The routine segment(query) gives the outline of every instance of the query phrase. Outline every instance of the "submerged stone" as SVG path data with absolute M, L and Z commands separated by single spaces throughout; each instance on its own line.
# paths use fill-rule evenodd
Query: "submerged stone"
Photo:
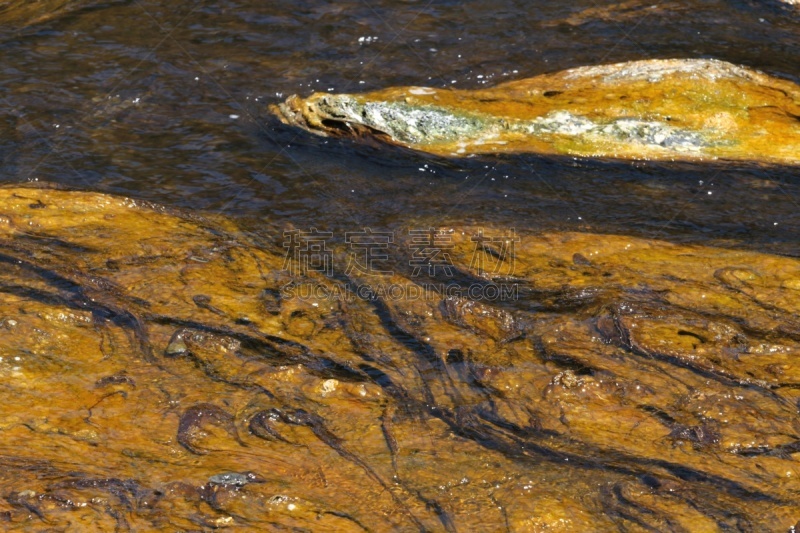
M 800 164 L 800 86 L 750 69 L 714 59 L 674 59 L 639 61 L 573 69 L 507 83 L 488 89 L 460 90 L 413 87 L 392 88 L 363 94 L 342 94 L 316 93 L 306 98 L 291 96 L 283 103 L 270 107 L 281 121 L 323 136 L 371 136 L 386 142 L 442 156 L 524 152 L 633 159 L 725 159 L 761 161 L 788 164 Z
M 179 211 L 103 194 L 17 187 L 0 189 L 0 380 L 5 396 L 0 412 L 0 511 L 4 531 L 61 530 L 184 531 L 225 527 L 256 531 L 291 529 L 322 531 L 493 531 L 503 527 L 516 531 L 788 531 L 798 518 L 800 431 L 797 408 L 800 397 L 800 261 L 796 258 L 619 236 L 579 233 L 507 234 L 499 228 L 451 227 L 447 290 L 428 290 L 430 278 L 415 275 L 402 250 L 385 250 L 398 255 L 397 272 L 368 275 L 348 270 L 347 254 L 335 249 L 332 276 L 289 269 L 283 249 L 252 240 L 229 219 Z M 374 289 L 347 299 L 341 283 Z M 398 247 L 406 248 L 411 235 L 398 235 Z M 298 289 L 312 283 L 319 292 Z

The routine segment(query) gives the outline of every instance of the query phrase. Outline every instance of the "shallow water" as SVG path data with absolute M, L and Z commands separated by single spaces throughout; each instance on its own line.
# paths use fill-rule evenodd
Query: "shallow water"
M 626 162 L 531 156 L 445 160 L 400 150 L 318 138 L 282 125 L 267 113 L 267 106 L 295 93 L 306 96 L 314 91 L 354 92 L 403 85 L 473 88 L 577 66 L 652 58 L 717 58 L 800 82 L 800 13 L 778 2 L 730 1 L 619 2 L 443 1 L 321 1 L 294 2 L 82 2 L 71 10 L 45 1 L 38 11 L 0 10 L 0 168 L 3 183 L 50 182 L 77 189 L 118 194 L 169 206 L 215 213 L 234 218 L 253 242 L 281 252 L 286 228 L 329 231 L 335 244 L 342 245 L 346 233 L 368 228 L 407 238 L 409 230 L 440 226 L 503 228 L 534 237 L 545 231 L 574 231 L 631 236 L 800 256 L 800 172 L 797 168 L 736 164 Z M 506 449 L 519 441 L 476 437 L 463 427 L 461 437 L 474 439 L 467 451 L 458 452 L 441 420 L 432 415 L 423 423 L 415 418 L 425 399 L 416 397 L 398 428 L 407 450 L 416 447 L 429 463 L 406 456 L 409 465 L 434 465 L 438 447 L 451 459 L 454 471 L 493 445 L 498 498 L 514 499 L 518 509 L 535 484 L 522 481 L 530 466 Z M 509 526 L 509 515 L 463 516 L 491 507 L 495 492 L 481 492 L 483 500 L 459 499 L 455 476 L 445 512 L 420 496 L 442 529 L 458 529 L 459 520 L 491 530 Z M 583 457 L 580 468 L 599 468 L 610 485 L 631 474 L 652 485 L 645 466 L 627 471 L 629 458 L 612 454 L 594 466 L 583 448 L 573 456 L 569 432 L 563 448 L 554 447 L 554 457 Z M 743 494 L 738 485 L 722 496 L 690 495 L 720 527 L 757 528 L 758 519 L 722 512 Z M 424 323 L 403 323 L 391 306 L 378 313 L 394 343 L 416 353 L 434 349 L 424 343 Z M 585 474 L 559 465 L 535 470 L 541 487 L 578 482 Z M 633 529 L 647 525 L 647 511 L 626 523 L 624 504 L 632 496 L 615 494 L 602 508 Z M 515 382 L 539 375 L 526 366 L 507 365 L 499 379 Z M 371 441 L 361 453 L 378 466 L 389 461 L 387 451 Z M 408 256 L 392 253 L 386 266 L 409 275 Z M 605 311 L 573 294 L 583 319 Z M 523 302 L 514 304 L 537 317 L 536 335 L 547 339 L 548 324 Z M 695 384 L 697 374 L 667 365 L 675 380 Z M 767 326 L 742 328 L 750 335 L 772 342 Z M 565 300 L 545 310 L 569 315 L 574 302 Z M 425 468 L 407 470 L 420 476 L 418 491 L 430 490 Z M 571 321 L 565 328 L 570 358 L 585 348 L 570 344 Z M 195 465 L 188 470 L 197 478 L 220 473 Z M 230 392 L 223 383 L 205 383 L 220 398 Z M 545 508 L 550 490 L 533 490 Z M 345 420 L 349 398 L 334 406 Z M 245 401 L 248 395 L 236 389 L 230 401 Z M 409 527 L 400 519 L 376 527 Z M 650 525 L 680 529 L 667 519 Z M 556 461 L 543 451 L 536 461 Z M 587 367 L 571 362 L 580 377 Z M 327 453 L 308 447 L 310 456 Z
M 578 229 L 662 237 L 683 241 L 728 243 L 796 255 L 798 179 L 793 169 L 558 160 L 536 157 L 460 162 L 421 159 L 419 155 L 368 149 L 345 142 L 322 141 L 279 125 L 266 113 L 266 105 L 295 92 L 305 96 L 314 90 L 348 92 L 408 84 L 470 88 L 576 66 L 646 58 L 712 57 L 750 66 L 797 81 L 799 77 L 800 23 L 795 13 L 778 2 L 665 2 L 654 7 L 640 1 L 600 6 L 590 1 L 565 4 L 520 2 L 311 2 L 289 5 L 254 2 L 185 3 L 133 2 L 90 5 L 47 22 L 21 28 L 18 20 L 1 31 L 4 177 L 7 181 L 53 181 L 75 187 L 119 193 L 184 207 L 214 210 L 255 220 L 346 230 L 365 226 L 400 227 L 418 219 L 434 224 L 485 223 L 536 231 L 542 228 Z

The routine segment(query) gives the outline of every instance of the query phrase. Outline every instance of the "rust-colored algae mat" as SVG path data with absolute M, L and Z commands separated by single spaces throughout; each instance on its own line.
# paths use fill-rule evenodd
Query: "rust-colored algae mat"
M 470 298 L 459 292 L 423 292 L 420 280 L 402 274 L 355 275 L 337 258 L 335 276 L 296 272 L 281 249 L 253 242 L 226 219 L 183 213 L 103 194 L 32 188 L 2 188 L 0 198 L 0 372 L 4 400 L 0 412 L 0 519 L 4 530 L 186 531 L 211 529 L 348 531 L 367 530 L 490 531 L 505 523 L 512 531 L 672 530 L 676 531 L 787 530 L 799 519 L 800 473 L 793 458 L 800 448 L 797 400 L 800 387 L 800 261 L 792 258 L 607 235 L 571 233 L 514 237 L 513 253 L 476 238 L 477 228 L 451 228 L 453 282 L 490 296 L 492 287 L 514 298 Z M 364 296 L 370 286 L 374 297 L 342 297 L 344 284 Z M 381 285 L 397 289 L 381 295 Z
M 432 154 L 449 157 L 502 153 L 535 153 L 627 159 L 668 160 L 741 160 L 794 165 L 800 163 L 800 86 L 751 69 L 712 59 L 674 59 L 670 60 L 647 60 L 579 68 L 506 83 L 488 89 L 466 90 L 402 87 L 361 94 L 316 93 L 304 99 L 294 95 L 271 110 L 285 123 L 325 136 L 366 136 Z

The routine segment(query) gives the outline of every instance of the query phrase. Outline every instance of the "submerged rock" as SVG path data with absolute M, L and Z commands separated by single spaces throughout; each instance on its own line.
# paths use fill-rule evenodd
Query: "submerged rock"
M 414 271 L 401 250 L 390 249 L 408 269 L 365 276 L 348 269 L 345 250 L 333 253 L 335 276 L 293 270 L 282 248 L 252 241 L 227 219 L 180 212 L 103 194 L 24 188 L 0 188 L 0 381 L 5 395 L 0 412 L 0 512 L 5 530 L 195 530 L 227 526 L 248 530 L 593 531 L 597 530 L 786 531 L 798 521 L 800 430 L 797 405 L 800 398 L 800 259 L 610 235 L 559 233 L 505 237 L 499 228 L 450 228 L 448 291 L 427 290 L 435 280 Z
M 442 156 L 525 152 L 634 159 L 731 159 L 800 164 L 800 85 L 722 61 L 701 59 L 674 59 L 641 61 L 572 69 L 473 91 L 414 87 L 392 88 L 364 94 L 342 94 L 316 93 L 305 99 L 295 95 L 270 109 L 284 122 L 324 136 L 369 136 L 394 144 Z

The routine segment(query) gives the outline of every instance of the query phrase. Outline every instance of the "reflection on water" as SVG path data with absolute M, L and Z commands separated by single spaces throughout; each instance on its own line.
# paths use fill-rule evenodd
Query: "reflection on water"
M 405 302 L 357 303 L 326 315 L 309 303 L 281 308 L 269 288 L 281 282 L 282 258 L 260 259 L 236 272 L 237 257 L 209 279 L 192 277 L 209 257 L 228 258 L 237 231 L 226 225 L 202 243 L 188 221 L 169 227 L 179 240 L 148 242 L 125 264 L 103 256 L 104 244 L 82 248 L 62 234 L 18 230 L 35 200 L 22 203 L 3 253 L 28 262 L 3 275 L 0 324 L 22 323 L 43 345 L 0 348 L 36 358 L 33 370 L 51 376 L 73 371 L 75 379 L 47 383 L 77 403 L 52 421 L 35 388 L 25 390 L 31 415 L 23 424 L 7 416 L 16 443 L 28 434 L 68 436 L 77 461 L 94 448 L 82 412 L 106 386 L 113 396 L 97 414 L 124 436 L 113 415 L 124 397 L 165 410 L 152 431 L 184 428 L 182 442 L 146 441 L 151 449 L 117 449 L 118 480 L 100 465 L 84 466 L 86 478 L 68 477 L 76 465 L 57 459 L 59 443 L 45 457 L 11 458 L 20 448 L 4 450 L 18 477 L 3 480 L 1 519 L 22 509 L 37 521 L 72 498 L 118 498 L 108 509 L 135 509 L 139 518 L 160 497 L 182 518 L 206 505 L 193 527 L 224 527 L 226 518 L 252 526 L 274 511 L 283 525 L 348 530 L 372 525 L 319 506 L 333 491 L 372 497 L 382 521 L 375 529 L 420 527 L 458 530 L 460 514 L 470 526 L 493 530 L 509 525 L 535 530 L 570 516 L 563 529 L 596 525 L 679 530 L 689 524 L 744 530 L 761 525 L 759 517 L 793 518 L 783 511 L 793 498 L 794 406 L 767 383 L 791 387 L 797 331 L 792 259 L 757 259 L 721 254 L 709 272 L 664 271 L 635 287 L 610 284 L 593 258 L 559 241 L 536 241 L 544 230 L 626 235 L 800 256 L 800 181 L 797 169 L 737 164 L 633 163 L 527 156 L 453 161 L 301 134 L 270 119 L 265 107 L 293 93 L 349 92 L 401 85 L 476 87 L 582 65 L 651 58 L 714 57 L 800 81 L 800 15 L 781 2 L 727 1 L 621 2 L 426 1 L 264 2 L 232 0 L 220 2 L 3 3 L 0 9 L 0 157 L 4 182 L 49 182 L 234 217 L 258 256 L 280 255 L 286 229 L 329 231 L 333 247 L 344 246 L 345 233 L 370 229 L 408 236 L 410 229 L 445 226 L 513 229 L 531 243 L 529 278 L 560 271 L 553 285 L 521 293 L 522 302 L 451 309 Z M 653 447 L 632 440 L 610 450 L 585 445 L 599 430 L 581 402 L 615 405 L 609 415 L 655 436 Z M 254 324 L 208 297 L 217 279 L 227 279 L 241 295 L 255 292 L 268 340 L 252 341 Z M 212 471 L 188 449 L 209 445 L 245 449 L 241 478 L 218 478 L 202 490 L 196 485 L 225 471 Z M 192 290 L 183 306 L 172 307 L 162 290 L 136 300 L 136 290 L 175 274 L 165 255 L 170 246 L 186 252 L 169 257 Z M 755 436 L 728 459 L 725 428 L 715 426 L 744 401 L 759 405 L 741 424 Z M 152 345 L 191 357 L 145 364 L 138 360 L 142 328 L 152 329 Z M 67 323 L 74 351 L 99 338 L 76 364 L 53 352 L 61 341 L 44 333 Z M 243 443 L 277 442 L 267 468 L 231 435 L 230 412 Z M 152 480 L 131 482 L 140 464 L 182 464 Z M 301 504 L 275 491 L 283 477 L 309 490 Z M 312 400 L 327 379 L 343 383 L 323 409 Z M 550 488 L 566 481 L 579 493 L 592 489 L 597 499 L 563 498 Z M 393 252 L 386 266 L 409 279 L 409 258 Z M 436 456 L 445 456 L 454 475 L 438 490 L 438 480 Z M 85 230 L 101 239 L 119 230 L 108 218 Z M 534 383 L 532 396 L 507 402 L 503 390 L 525 390 L 523 383 Z M 505 313 L 520 313 L 515 335 L 502 335 Z M 721 291 L 717 307 L 701 304 L 704 289 Z M 394 486 L 391 447 L 406 473 Z M 526 518 L 528 500 L 553 515 Z M 206 332 L 198 337 L 170 337 L 182 327 Z M 256 483 L 244 469 L 278 472 Z M 240 498 L 257 492 L 260 507 L 253 511 Z M 108 512 L 108 528 L 134 523 Z M 37 479 L 49 487 L 47 499 L 28 486 Z M 85 265 L 74 258 L 98 253 L 104 260 Z M 554 246 L 571 254 L 538 261 Z M 691 249 L 679 249 L 666 263 L 676 265 Z M 475 281 L 466 259 L 460 282 Z M 702 462 L 706 452 L 720 459 L 712 469 Z M 687 356 L 701 344 L 708 361 Z M 236 353 L 238 367 L 226 365 L 224 353 Z M 302 506 L 302 516 L 290 519 L 289 505 Z M 261 412 L 263 425 L 241 427 Z M 171 459 L 159 455 L 167 444 L 177 450 Z M 220 410 L 189 409 L 212 401 Z M 279 400 L 257 390 L 279 388 Z M 332 284 L 348 269 L 338 262 Z M 407 371 L 408 355 L 422 370 Z M 238 286 L 237 275 L 258 281 Z M 166 496 L 150 494 L 172 483 Z M 160 518 L 146 523 L 176 528 Z M 15 315 L 29 305 L 27 322 Z M 785 478 L 769 477 L 785 466 Z

